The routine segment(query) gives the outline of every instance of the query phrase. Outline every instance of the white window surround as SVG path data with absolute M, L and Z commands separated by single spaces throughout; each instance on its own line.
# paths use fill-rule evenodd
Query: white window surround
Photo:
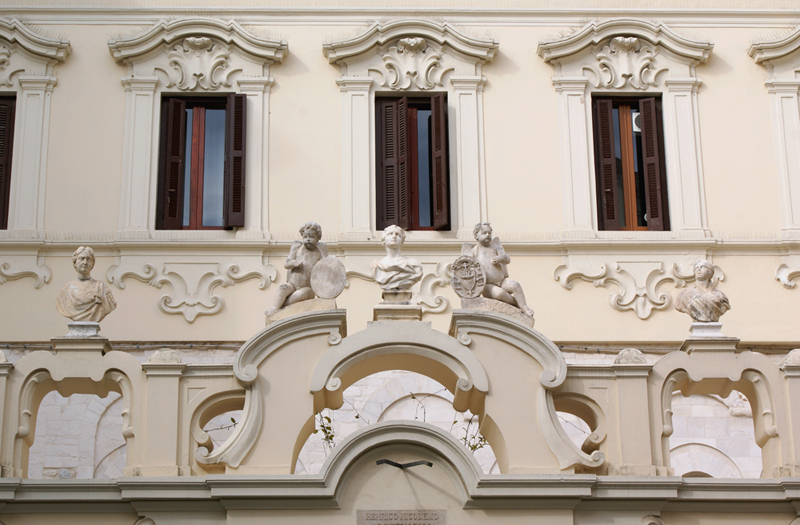
M 766 85 L 769 93 L 780 188 L 780 199 L 782 223 L 782 237 L 789 241 L 800 240 L 800 26 L 799 26 L 781 38 L 753 43 L 748 52 L 755 62 L 766 67 L 767 71 Z M 781 265 L 776 269 L 775 277 L 786 289 L 795 287 L 794 279 L 800 275 L 800 251 L 795 245 L 790 245 Z
M 57 82 L 55 67 L 64 61 L 72 50 L 68 40 L 47 37 L 37 34 L 16 18 L 6 19 L 0 18 L 0 94 L 16 94 L 16 108 L 11 177 L 8 230 L 2 233 L 3 238 L 28 239 L 44 239 L 44 203 L 46 182 L 51 93 Z
M 701 81 L 695 76 L 695 67 L 708 60 L 713 44 L 687 39 L 670 30 L 666 25 L 638 19 L 613 19 L 600 22 L 592 21 L 569 36 L 539 43 L 538 55 L 555 67 L 554 85 L 558 94 L 563 196 L 564 202 L 564 235 L 572 238 L 625 237 L 624 232 L 598 232 L 593 145 L 591 95 L 610 94 L 643 96 L 662 94 L 664 133 L 671 232 L 666 235 L 681 238 L 700 238 L 712 236 L 707 228 L 700 142 L 697 92 Z
M 342 93 L 342 216 L 341 235 L 346 239 L 360 240 L 373 237 L 375 228 L 375 96 L 438 92 L 446 92 L 448 101 L 450 202 L 452 232 L 409 232 L 416 239 L 451 237 L 454 231 L 458 238 L 472 239 L 473 225 L 487 218 L 486 204 L 482 93 L 485 80 L 482 73 L 483 65 L 492 61 L 498 49 L 497 41 L 470 37 L 453 28 L 450 24 L 418 19 L 405 19 L 375 24 L 355 38 L 324 43 L 323 51 L 330 63 L 341 66 L 341 77 L 337 81 Z
M 131 38 L 111 39 L 108 44 L 110 52 L 116 61 L 128 66 L 128 76 L 122 79 L 126 97 L 125 141 L 123 151 L 123 169 L 118 237 L 125 239 L 195 239 L 216 238 L 257 239 L 269 237 L 267 196 L 269 92 L 273 83 L 269 69 L 272 64 L 281 63 L 287 52 L 287 42 L 258 37 L 246 30 L 234 20 L 225 21 L 209 18 L 193 17 L 159 21 L 150 30 Z M 247 94 L 247 145 L 245 227 L 234 232 L 176 232 L 155 230 L 157 191 L 161 95 L 166 94 L 203 94 L 233 92 Z

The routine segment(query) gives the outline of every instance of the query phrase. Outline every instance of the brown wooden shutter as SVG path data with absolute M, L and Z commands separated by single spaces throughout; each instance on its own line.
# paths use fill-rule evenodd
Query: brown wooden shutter
M 666 187 L 664 164 L 662 127 L 660 111 L 655 98 L 648 98 L 639 100 L 643 157 L 648 229 L 660 231 L 669 229 Z
M 223 219 L 225 228 L 244 227 L 245 223 L 245 196 L 246 174 L 245 170 L 246 150 L 246 102 L 247 96 L 243 94 L 229 94 L 226 109 L 226 156 L 224 182 L 224 202 Z
M 15 99 L 12 97 L 2 97 L 0 100 L 0 229 L 8 229 L 8 217 L 10 194 L 11 161 L 13 146 L 14 120 L 15 112 Z
M 394 224 L 406 229 L 410 228 L 410 194 L 409 149 L 407 123 L 408 99 L 404 97 L 400 99 L 379 101 L 376 105 L 377 109 L 376 127 L 377 131 L 377 170 L 376 191 L 377 213 L 376 228 L 381 229 Z
M 619 218 L 617 191 L 617 176 L 613 119 L 613 101 L 604 99 L 598 99 L 593 102 L 595 106 L 594 125 L 596 166 L 597 172 L 597 196 L 599 211 L 599 225 L 601 230 L 619 230 L 621 226 Z
M 185 171 L 186 114 L 186 103 L 182 100 L 173 98 L 168 101 L 165 114 L 161 117 L 165 120 L 166 125 L 162 125 L 163 135 L 161 139 L 161 174 L 159 188 L 158 216 L 160 224 L 156 225 L 160 229 L 174 230 L 181 229 L 183 221 L 183 202 Z
M 431 154 L 432 164 L 432 193 L 431 197 L 433 210 L 433 226 L 435 230 L 450 230 L 449 193 L 449 174 L 448 166 L 449 162 L 447 138 L 448 121 L 447 116 L 447 105 L 445 93 L 437 93 L 431 97 L 431 144 L 432 150 Z

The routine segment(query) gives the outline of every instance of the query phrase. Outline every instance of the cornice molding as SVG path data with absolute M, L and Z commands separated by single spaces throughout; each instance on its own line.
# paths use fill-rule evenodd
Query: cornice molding
M 111 39 L 108 42 L 109 49 L 116 62 L 125 62 L 141 58 L 162 45 L 171 45 L 187 38 L 202 36 L 216 39 L 227 44 L 233 44 L 246 53 L 273 63 L 281 63 L 285 57 L 288 49 L 288 44 L 284 41 L 258 37 L 245 29 L 235 20 L 224 21 L 216 18 L 190 17 L 167 20 L 163 19 L 158 21 L 152 28 L 134 37 Z
M 571 35 L 561 38 L 540 42 L 537 53 L 546 62 L 557 62 L 566 57 L 574 56 L 590 46 L 595 46 L 618 36 L 635 37 L 669 50 L 686 60 L 704 64 L 708 59 L 713 48 L 713 43 L 689 39 L 678 34 L 662 22 L 654 23 L 646 20 L 633 18 L 617 18 L 609 20 L 600 21 L 592 20 Z
M 754 59 L 757 64 L 761 64 L 765 62 L 777 59 L 782 58 L 800 49 L 800 26 L 797 26 L 794 30 L 783 36 L 772 40 L 765 40 L 754 42 L 748 50 L 748 55 Z
M 52 38 L 36 33 L 20 20 L 16 18 L 0 18 L 0 41 L 5 40 L 12 44 L 17 44 L 25 50 L 32 54 L 41 61 L 52 61 L 58 63 L 63 62 L 71 52 L 71 46 L 69 40 L 58 38 Z
M 331 64 L 346 62 L 351 58 L 356 57 L 371 50 L 376 47 L 383 47 L 396 42 L 402 39 L 418 37 L 433 41 L 442 46 L 446 45 L 458 52 L 482 63 L 491 62 L 496 54 L 499 44 L 496 40 L 474 38 L 463 33 L 452 26 L 449 22 L 441 23 L 430 20 L 420 19 L 402 19 L 376 23 L 364 32 L 353 38 L 323 43 L 323 53 L 328 59 Z

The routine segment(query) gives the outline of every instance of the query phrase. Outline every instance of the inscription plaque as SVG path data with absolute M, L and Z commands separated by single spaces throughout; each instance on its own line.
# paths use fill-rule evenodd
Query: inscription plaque
M 357 525 L 446 525 L 446 510 L 357 510 Z

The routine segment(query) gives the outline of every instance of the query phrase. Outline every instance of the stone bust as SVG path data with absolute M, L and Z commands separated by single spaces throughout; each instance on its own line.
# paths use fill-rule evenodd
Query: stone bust
M 407 291 L 422 278 L 423 271 L 420 262 L 402 255 L 401 250 L 406 235 L 403 229 L 395 225 L 390 225 L 384 229 L 381 238 L 386 250 L 387 255 L 383 259 L 372 261 L 372 276 L 384 291 Z
M 107 315 L 116 308 L 117 304 L 108 287 L 102 282 L 92 278 L 90 273 L 95 263 L 93 248 L 80 246 L 74 253 L 72 257 L 73 265 L 77 273 L 77 279 L 66 284 L 59 292 L 56 299 L 56 308 L 60 314 L 74 321 L 82 321 L 99 322 Z
M 711 281 L 714 272 L 712 264 L 707 260 L 701 260 L 694 264 L 695 285 L 682 291 L 677 296 L 675 307 L 677 311 L 689 314 L 695 322 L 719 322 L 719 317 L 731 308 L 729 301 L 725 294 L 717 289 Z

